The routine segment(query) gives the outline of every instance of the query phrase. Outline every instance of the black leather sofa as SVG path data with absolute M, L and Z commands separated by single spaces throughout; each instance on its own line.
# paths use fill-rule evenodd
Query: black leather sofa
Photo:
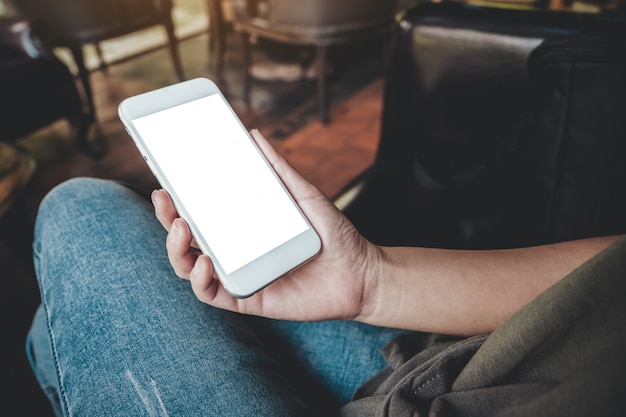
M 580 202 L 603 195 L 612 197 L 605 201 L 594 201 L 594 214 L 589 207 L 548 207 L 532 184 L 532 163 L 528 154 L 520 156 L 520 141 L 528 141 L 529 113 L 532 108 L 531 84 L 527 64 L 529 55 L 544 39 L 555 36 L 623 27 L 626 21 L 623 16 L 612 14 L 582 14 L 533 10 L 529 11 L 472 6 L 456 3 L 428 3 L 412 8 L 398 17 L 386 75 L 380 144 L 374 165 L 347 187 L 335 201 L 366 237 L 378 243 L 388 245 L 416 245 L 457 248 L 483 248 L 510 247 L 626 231 L 624 192 L 626 173 L 623 168 L 604 167 L 604 176 L 615 179 L 604 183 L 596 195 L 583 189 L 574 190 Z M 551 150 L 539 146 L 530 157 L 540 159 Z M 625 158 L 624 146 L 616 145 L 615 149 L 602 150 Z M 613 107 L 622 113 L 626 121 L 626 102 L 619 102 Z M 537 209 L 528 211 L 529 198 Z M 562 190 L 563 205 L 569 204 L 563 195 L 569 190 Z M 596 123 L 605 123 L 601 114 Z M 563 172 L 549 173 L 555 178 Z M 572 215 L 564 222 L 565 212 Z
M 93 156 L 98 156 L 98 150 L 88 138 L 89 130 L 93 123 L 93 118 L 86 110 L 72 74 L 62 61 L 43 45 L 37 34 L 33 32 L 30 21 L 19 18 L 4 17 L 0 19 L 0 142 L 16 143 L 21 139 L 60 120 L 66 120 L 70 128 L 71 138 L 77 147 Z M 32 268 L 32 220 L 25 206 L 23 188 L 27 186 L 32 173 L 25 174 L 21 164 L 16 163 L 4 172 L 0 187 L 2 199 L 0 206 L 4 209 L 0 215 L 0 239 L 6 240 L 13 255 L 28 268 Z M 16 160 L 28 159 L 24 157 Z
M 2 116 L 2 130 L 0 136 L 1 141 L 13 142 L 60 119 L 67 119 L 72 126 L 76 139 L 81 146 L 86 145 L 88 128 L 93 119 L 84 110 L 84 106 L 73 76 L 69 70 L 49 49 L 45 48 L 37 35 L 33 33 L 30 21 L 19 18 L 1 18 L 0 23 L 0 104 L 0 112 Z

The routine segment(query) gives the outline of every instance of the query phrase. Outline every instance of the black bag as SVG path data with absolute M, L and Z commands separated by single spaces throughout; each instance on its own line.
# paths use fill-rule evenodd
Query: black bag
M 581 33 L 548 38 L 529 55 L 528 65 L 531 87 L 530 112 L 517 145 L 517 181 L 511 205 L 507 231 L 523 238 L 519 243 L 534 244 L 626 232 L 626 30 L 600 33 Z

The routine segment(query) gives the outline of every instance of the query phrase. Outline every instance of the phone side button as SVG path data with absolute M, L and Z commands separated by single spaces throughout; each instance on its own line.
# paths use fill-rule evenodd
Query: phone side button
M 143 159 L 145 160 L 150 170 L 155 177 L 156 179 L 156 174 L 154 169 L 150 161 L 146 156 L 142 154 Z
M 143 158 L 146 162 L 151 171 L 155 172 L 154 171 L 153 167 L 149 159 L 144 155 L 142 155 Z

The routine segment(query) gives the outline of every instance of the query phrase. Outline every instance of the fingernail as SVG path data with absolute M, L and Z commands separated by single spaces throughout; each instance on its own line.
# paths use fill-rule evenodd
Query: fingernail
M 172 223 L 171 230 L 177 234 L 178 234 L 181 229 L 180 222 L 178 218 L 176 218 Z

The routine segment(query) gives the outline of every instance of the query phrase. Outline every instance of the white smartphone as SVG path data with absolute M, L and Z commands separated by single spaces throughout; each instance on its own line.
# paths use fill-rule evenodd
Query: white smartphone
M 139 150 L 162 187 L 169 192 L 179 213 L 187 222 L 200 249 L 211 258 L 216 272 L 225 289 L 234 297 L 243 298 L 250 296 L 285 274 L 314 257 L 320 251 L 321 243 L 318 235 L 263 155 L 214 82 L 205 78 L 196 78 L 125 99 L 119 106 L 119 116 Z

